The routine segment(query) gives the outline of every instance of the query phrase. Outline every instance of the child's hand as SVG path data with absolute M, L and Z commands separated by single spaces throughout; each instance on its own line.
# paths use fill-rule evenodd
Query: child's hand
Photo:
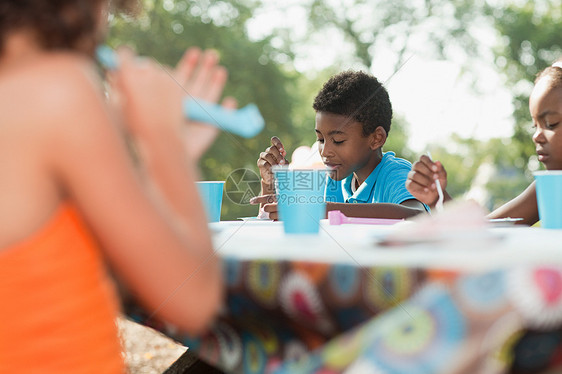
M 270 219 L 277 221 L 279 219 L 278 208 L 276 197 L 273 193 L 268 195 L 257 196 L 250 199 L 250 203 L 253 205 L 262 204 L 261 208 L 264 212 L 268 213 Z
M 118 52 L 120 63 L 120 69 L 112 73 L 112 82 L 119 99 L 120 107 L 124 122 L 130 132 L 137 136 L 143 137 L 172 132 L 172 136 L 179 136 L 183 117 L 182 110 L 182 99 L 184 95 L 179 87 L 163 68 L 148 58 L 137 58 L 131 49 L 121 47 Z
M 260 153 L 260 156 L 257 162 L 257 165 L 259 169 L 262 180 L 265 184 L 272 186 L 274 181 L 273 174 L 271 168 L 275 165 L 286 165 L 289 163 L 286 159 L 286 151 L 283 145 L 278 137 L 275 136 L 271 138 L 271 146 L 267 148 L 264 152 Z
M 438 199 L 438 194 L 435 180 L 439 179 L 442 188 L 444 192 L 447 184 L 447 174 L 443 166 L 440 161 L 433 162 L 428 156 L 422 155 L 419 161 L 414 163 L 412 169 L 409 173 L 406 183 L 406 187 L 411 194 L 418 200 L 430 206 L 434 206 Z
M 209 102 L 216 103 L 221 96 L 228 76 L 227 70 L 222 66 L 218 65 L 218 56 L 215 51 L 209 50 L 202 52 L 197 48 L 190 48 L 185 53 L 179 62 L 174 73 L 175 78 L 185 91 L 185 96 L 196 100 L 200 99 Z M 191 159 L 197 161 L 212 143 L 220 131 L 217 127 L 193 121 L 187 121 L 188 125 L 185 130 L 184 141 L 188 155 Z M 222 105 L 226 108 L 234 110 L 237 106 L 236 100 L 230 97 L 226 97 L 223 101 Z

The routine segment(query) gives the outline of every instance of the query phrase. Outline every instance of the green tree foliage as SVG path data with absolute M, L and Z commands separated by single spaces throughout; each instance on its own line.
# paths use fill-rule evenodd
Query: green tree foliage
M 113 19 L 109 39 L 111 45 L 127 44 L 133 46 L 140 54 L 150 56 L 165 64 L 174 65 L 189 46 L 197 46 L 203 49 L 212 48 L 217 50 L 221 57 L 221 62 L 230 72 L 225 94 L 237 98 L 241 107 L 252 102 L 257 104 L 266 121 L 266 127 L 262 133 L 253 139 L 244 139 L 228 133 L 222 133 L 201 161 L 201 168 L 204 180 L 225 180 L 233 170 L 244 168 L 257 172 L 256 161 L 260 152 L 268 146 L 272 135 L 280 136 L 286 143 L 287 149 L 301 145 L 304 139 L 308 139 L 307 143 L 312 143 L 314 136 L 312 129 L 313 114 L 307 118 L 297 116 L 299 123 L 293 122 L 296 107 L 302 105 L 299 76 L 293 71 L 288 71 L 275 59 L 278 53 L 269 43 L 269 38 L 254 43 L 248 39 L 244 26 L 245 20 L 251 17 L 254 4 L 250 2 L 158 0 L 144 0 L 144 12 L 134 19 L 123 17 Z M 257 208 L 246 204 L 235 204 L 225 195 L 223 206 L 223 219 L 227 219 L 256 214 Z M 252 187 L 242 182 L 240 188 Z M 308 109 L 312 114 L 311 101 Z
M 230 1 L 144 0 L 143 12 L 135 18 L 123 17 L 114 17 L 111 21 L 109 44 L 113 46 L 125 44 L 134 47 L 139 54 L 153 57 L 163 64 L 174 65 L 188 46 L 197 46 L 203 49 L 212 48 L 218 51 L 221 57 L 221 62 L 230 72 L 225 94 L 237 98 L 241 107 L 251 102 L 257 104 L 266 121 L 266 127 L 262 133 L 253 139 L 244 139 L 228 133 L 222 133 L 201 161 L 202 180 L 227 180 L 226 194 L 224 199 L 222 219 L 235 219 L 241 216 L 255 215 L 257 208 L 247 204 L 247 200 L 258 188 L 255 177 L 257 170 L 256 163 L 259 153 L 269 146 L 271 136 L 275 135 L 281 137 L 289 153 L 299 145 L 310 145 L 315 141 L 313 99 L 325 81 L 339 70 L 337 65 L 310 78 L 295 71 L 289 63 L 293 56 L 290 50 L 280 50 L 273 47 L 271 41 L 273 34 L 259 41 L 250 41 L 244 25 L 256 10 L 260 3 L 256 1 Z M 400 120 L 395 120 L 387 148 L 401 155 L 407 154 L 405 147 L 407 138 Z M 238 188 L 247 194 L 229 194 L 228 188 Z M 229 185 L 229 176 L 234 177 L 240 186 Z M 244 173 L 241 169 L 251 171 Z
M 304 0 L 298 4 L 306 9 L 310 23 L 307 27 L 306 39 L 328 34 L 329 29 L 338 31 L 352 46 L 352 56 L 343 55 L 335 64 L 311 77 L 296 71 L 292 64 L 296 55 L 296 45 L 307 40 L 296 40 L 289 28 L 278 28 L 258 41 L 250 40 L 246 30 L 247 22 L 265 6 L 266 0 L 144 0 L 144 12 L 134 20 L 126 17 L 113 17 L 109 45 L 130 44 L 141 54 L 152 56 L 169 66 L 175 64 L 188 46 L 217 49 L 230 75 L 225 93 L 238 99 L 240 107 L 254 101 L 266 119 L 266 129 L 254 139 L 243 139 L 224 132 L 200 162 L 204 180 L 225 180 L 233 170 L 245 168 L 257 173 L 256 161 L 259 154 L 268 145 L 271 135 L 280 136 L 289 151 L 300 145 L 311 145 L 314 141 L 314 113 L 311 107 L 313 98 L 329 76 L 354 64 L 370 70 L 377 61 L 390 59 L 397 69 L 413 54 L 442 58 L 464 59 L 465 71 L 470 71 L 472 63 L 482 55 L 484 46 L 473 37 L 473 32 L 485 24 L 494 26 L 503 41 L 495 48 L 496 64 L 505 75 L 506 84 L 514 93 L 516 129 L 513 139 L 482 142 L 454 137 L 447 146 L 439 145 L 432 149 L 433 157 L 443 161 L 449 173 L 449 190 L 452 195 L 460 196 L 469 189 L 480 164 L 484 162 L 493 162 L 499 170 L 497 176 L 487 184 L 493 194 L 490 204 L 492 208 L 517 194 L 530 179 L 529 166 L 536 167 L 537 163 L 531 138 L 531 126 L 527 103 L 535 74 L 562 54 L 562 0 L 541 0 L 515 3 L 511 1 L 427 0 L 416 2 L 408 0 Z M 407 150 L 408 124 L 396 113 L 385 149 L 412 160 L 417 157 Z M 223 207 L 223 220 L 255 214 L 257 207 L 235 204 L 226 197 Z
M 529 159 L 535 154 L 534 145 L 531 140 L 532 132 L 532 122 L 529 114 L 528 101 L 536 74 L 562 56 L 562 0 L 540 0 L 538 1 L 528 1 L 522 5 L 510 4 L 504 7 L 489 7 L 485 10 L 495 21 L 496 28 L 503 38 L 504 43 L 496 48 L 497 65 L 501 67 L 504 74 L 507 86 L 513 91 L 515 112 L 514 116 L 516 123 L 512 146 L 519 149 L 519 165 L 526 167 Z
M 463 71 L 471 72 L 475 61 L 488 52 L 476 37 L 480 28 L 490 25 L 495 29 L 501 42 L 494 50 L 496 65 L 505 77 L 505 85 L 513 91 L 515 129 L 513 138 L 509 140 L 492 139 L 486 143 L 452 137 L 452 146 L 440 147 L 441 152 L 435 152 L 434 157 L 440 157 L 450 172 L 450 193 L 458 196 L 468 191 L 480 164 L 493 161 L 498 174 L 487 185 L 491 195 L 489 207 L 494 208 L 518 194 L 532 178 L 530 171 L 538 166 L 532 141 L 531 121 L 528 109 L 528 100 L 536 74 L 562 55 L 562 0 L 511 1 L 426 0 L 422 3 L 405 0 L 392 1 L 366 0 L 347 1 L 343 0 L 324 1 L 310 0 L 309 15 L 314 30 L 324 31 L 330 28 L 338 29 L 354 47 L 356 60 L 365 66 L 370 67 L 382 58 L 394 59 L 396 70 L 411 54 L 424 54 L 439 58 L 451 58 L 459 61 L 458 55 L 465 57 Z M 391 56 L 381 55 L 391 49 Z M 479 82 L 476 75 L 473 82 Z M 420 45 L 419 40 L 427 41 Z
M 409 149 L 407 145 L 408 139 L 408 125 L 405 119 L 399 115 L 395 114 L 394 113 L 391 128 L 391 130 L 388 135 L 387 140 L 383 148 L 384 151 L 392 151 L 398 156 L 414 162 L 416 158 L 415 154 Z
M 447 56 L 451 51 L 451 44 L 462 44 L 463 49 L 476 52 L 479 48 L 478 44 L 466 31 L 481 15 L 480 8 L 471 0 L 426 0 L 419 2 L 408 0 L 396 0 L 392 1 L 380 0 L 334 0 L 330 1 L 312 0 L 306 5 L 312 32 L 325 32 L 330 29 L 337 29 L 354 48 L 356 60 L 366 67 L 371 67 L 378 59 L 393 59 L 396 70 L 414 53 L 442 58 Z

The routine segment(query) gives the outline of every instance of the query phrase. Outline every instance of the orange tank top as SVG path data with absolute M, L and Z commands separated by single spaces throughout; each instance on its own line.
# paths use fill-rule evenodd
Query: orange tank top
M 70 204 L 64 203 L 46 225 L 29 239 L 19 244 L 0 251 L 0 373 L 97 373 L 122 374 L 124 370 L 120 344 L 115 320 L 118 313 L 117 299 L 112 283 L 105 272 L 102 255 L 76 210 Z

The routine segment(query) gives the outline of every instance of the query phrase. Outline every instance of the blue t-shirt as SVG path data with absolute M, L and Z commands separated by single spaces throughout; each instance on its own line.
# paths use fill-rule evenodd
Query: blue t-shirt
M 363 183 L 359 187 L 353 194 L 351 187 L 353 174 L 338 182 L 328 177 L 328 179 L 325 191 L 325 197 L 327 202 L 349 203 L 390 203 L 399 204 L 407 200 L 416 199 L 408 191 L 405 186 L 407 176 L 413 166 L 409 161 L 396 157 L 394 152 L 386 152 L 378 165 Z

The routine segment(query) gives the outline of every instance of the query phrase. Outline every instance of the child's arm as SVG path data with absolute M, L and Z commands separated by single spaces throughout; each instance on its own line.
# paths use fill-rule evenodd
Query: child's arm
M 61 191 L 77 205 L 82 215 L 99 241 L 112 268 L 147 309 L 187 332 L 196 333 L 203 329 L 218 309 L 222 294 L 220 264 L 213 252 L 204 212 L 194 181 L 194 170 L 188 162 L 181 139 L 182 115 L 181 103 L 183 94 L 176 84 L 161 68 L 150 62 L 135 63 L 132 56 L 124 56 L 122 68 L 117 73 L 116 80 L 124 99 L 124 117 L 130 132 L 140 141 L 140 153 L 147 162 L 147 176 L 155 183 L 144 183 L 133 166 L 123 141 L 111 119 L 102 97 L 82 72 L 84 68 L 69 64 L 64 69 L 64 79 L 57 79 L 59 95 L 49 107 L 49 116 L 41 119 L 54 135 L 46 141 L 45 161 L 59 182 Z M 146 186 L 157 186 L 159 190 L 151 190 Z
M 413 164 L 412 169 L 409 173 L 406 183 L 407 190 L 418 200 L 434 209 L 438 199 L 438 193 L 435 181 L 438 178 L 443 189 L 444 199 L 444 203 L 453 199 L 451 197 L 446 190 L 447 180 L 447 174 L 443 166 L 440 161 L 433 162 L 428 156 L 422 155 L 419 160 Z
M 328 211 L 335 210 L 339 210 L 347 216 L 352 217 L 379 218 L 395 218 L 399 219 L 412 217 L 420 213 L 425 212 L 424 206 L 418 200 L 410 199 L 400 204 L 382 203 L 340 203 L 326 202 L 326 218 Z M 270 219 L 279 220 L 278 204 L 275 200 L 275 195 L 263 195 L 251 199 L 251 204 L 262 204 L 264 211 L 268 213 Z
M 386 218 L 399 219 L 412 217 L 426 211 L 422 204 L 417 200 L 411 199 L 400 204 L 382 203 L 334 203 L 328 202 L 326 205 L 327 212 L 333 210 L 340 210 L 345 215 L 351 217 L 378 218 Z
M 492 219 L 503 218 L 523 218 L 523 221 L 520 222 L 521 224 L 532 225 L 536 223 L 539 219 L 537 203 L 535 181 L 520 194 L 520 195 L 498 208 L 488 215 L 488 218 Z

